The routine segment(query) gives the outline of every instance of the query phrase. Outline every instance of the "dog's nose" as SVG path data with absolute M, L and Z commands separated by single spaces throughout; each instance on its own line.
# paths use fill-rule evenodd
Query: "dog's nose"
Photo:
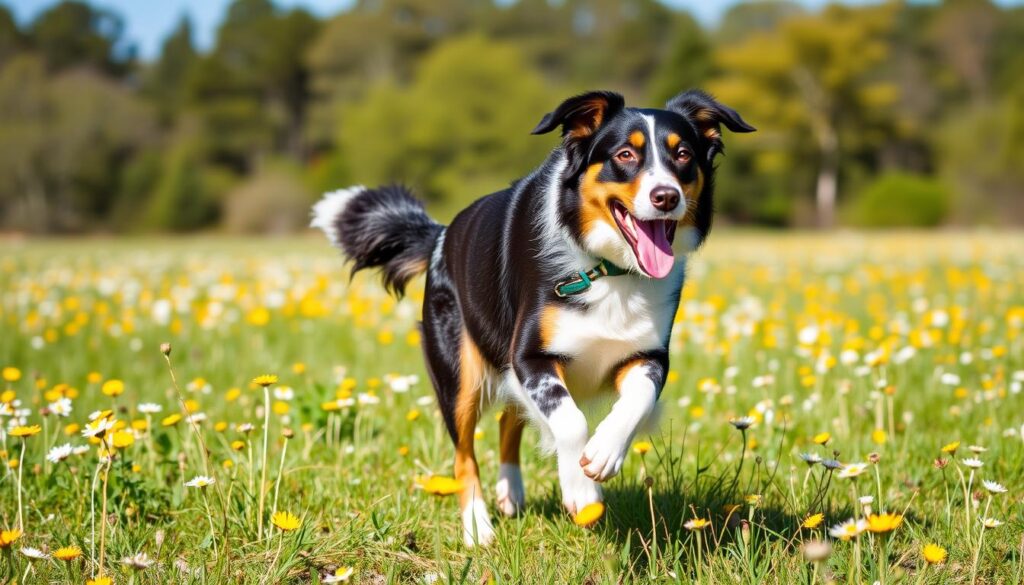
M 656 209 L 665 212 L 669 212 L 675 209 L 678 205 L 680 201 L 680 193 L 676 188 L 668 186 L 658 186 L 653 189 L 650 194 L 650 198 L 653 205 Z

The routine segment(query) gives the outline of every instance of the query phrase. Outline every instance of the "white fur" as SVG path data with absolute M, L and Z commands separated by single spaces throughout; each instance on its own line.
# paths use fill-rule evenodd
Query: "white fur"
M 548 421 L 554 440 L 558 463 L 558 468 L 563 504 L 568 511 L 574 514 L 589 504 L 601 501 L 602 495 L 600 487 L 591 479 L 585 476 L 580 466 L 580 459 L 588 437 L 588 425 L 584 415 L 571 399 L 566 399 L 551 412 Z
M 657 155 L 657 145 L 653 144 L 656 139 L 656 126 L 654 117 L 649 115 L 644 116 L 648 126 L 653 155 L 653 165 L 643 173 L 633 204 L 636 219 L 648 220 L 661 219 L 681 220 L 686 210 L 686 200 L 681 201 L 679 206 L 670 212 L 666 212 L 656 209 L 651 202 L 650 195 L 655 188 L 661 186 L 670 186 L 679 190 L 680 194 L 684 197 L 684 192 L 675 175 L 668 171 L 662 163 L 661 157 Z
M 340 246 L 340 235 L 337 231 L 336 220 L 344 210 L 347 204 L 357 195 L 366 191 L 366 186 L 358 185 L 326 193 L 323 198 L 313 206 L 310 227 L 321 229 L 333 245 Z
M 497 506 L 505 516 L 512 517 L 518 515 L 525 506 L 525 493 L 520 466 L 515 464 L 501 463 L 499 469 L 499 478 L 495 486 L 497 499 Z
M 559 272 L 570 274 L 582 270 L 588 270 L 596 264 L 595 258 L 578 246 L 566 227 L 558 221 L 561 216 L 560 207 L 561 183 L 559 179 L 567 164 L 564 152 L 548 175 L 548 182 L 545 186 L 544 193 L 545 211 L 539 219 L 541 226 L 538 261 L 557 268 Z
M 619 473 L 636 430 L 654 412 L 658 390 L 649 376 L 649 368 L 643 364 L 632 367 L 622 379 L 619 396 L 610 413 L 599 425 L 582 452 L 587 464 L 583 466 L 584 473 L 590 478 L 596 481 L 604 481 Z
M 480 546 L 486 546 L 494 540 L 495 532 L 488 513 L 486 504 L 479 494 L 474 494 L 470 501 L 462 511 L 463 530 L 464 542 L 467 547 Z

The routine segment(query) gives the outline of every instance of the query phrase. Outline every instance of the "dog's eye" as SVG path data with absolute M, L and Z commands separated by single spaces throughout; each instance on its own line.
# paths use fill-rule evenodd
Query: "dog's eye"
M 615 156 L 616 160 L 625 163 L 632 162 L 636 160 L 636 156 L 634 152 L 630 149 L 621 149 Z
M 680 163 L 686 163 L 690 161 L 692 157 L 690 151 L 684 148 L 680 148 L 676 153 L 676 161 Z

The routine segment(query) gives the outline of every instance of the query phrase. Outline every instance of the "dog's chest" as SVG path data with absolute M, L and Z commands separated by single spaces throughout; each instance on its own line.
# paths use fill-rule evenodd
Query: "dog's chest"
M 606 386 L 613 366 L 640 352 L 666 347 L 677 307 L 680 279 L 656 281 L 630 276 L 604 278 L 593 283 L 592 287 L 580 296 L 583 303 L 549 307 L 545 313 L 543 326 L 546 351 L 569 358 L 564 368 L 566 381 L 572 393 L 585 395 Z

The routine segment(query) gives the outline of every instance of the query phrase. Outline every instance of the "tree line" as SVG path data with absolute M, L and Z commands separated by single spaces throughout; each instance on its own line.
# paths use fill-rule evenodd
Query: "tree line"
M 721 166 L 717 190 L 719 217 L 724 221 L 780 226 L 916 226 L 1023 223 L 1024 214 L 1024 9 L 997 6 L 985 0 L 949 0 L 936 4 L 897 2 L 809 10 L 796 3 L 772 1 L 735 5 L 714 28 L 703 27 L 688 13 L 651 0 L 518 0 L 510 3 L 472 0 L 359 0 L 349 9 L 323 20 L 301 8 L 285 9 L 268 0 L 233 0 L 209 50 L 197 49 L 191 22 L 184 16 L 152 60 L 139 60 L 119 14 L 84 2 L 62 1 L 21 25 L 0 5 L 0 229 L 36 233 L 226 230 L 284 232 L 302 227 L 317 193 L 355 183 L 403 182 L 415 188 L 442 218 L 534 167 L 555 144 L 555 138 L 529 136 L 529 129 L 565 96 L 599 87 L 623 92 L 631 105 L 659 106 L 681 89 L 702 86 L 742 113 L 760 132 L 727 140 L 727 163 Z

